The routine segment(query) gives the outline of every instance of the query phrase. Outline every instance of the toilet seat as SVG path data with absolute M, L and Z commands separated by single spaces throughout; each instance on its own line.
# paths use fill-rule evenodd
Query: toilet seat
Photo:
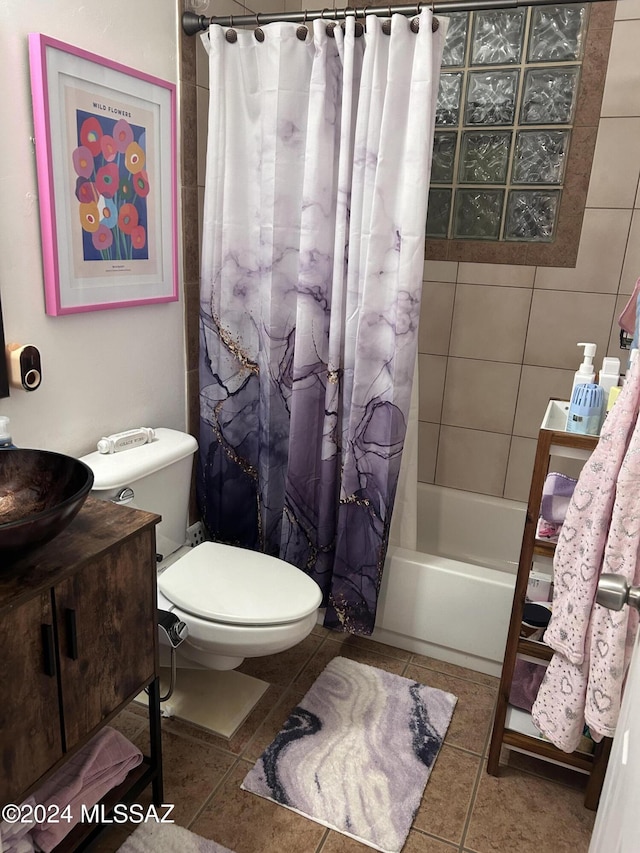
M 180 610 L 206 621 L 231 625 L 264 626 L 298 622 L 317 610 L 322 602 L 319 586 L 301 570 L 277 558 L 253 551 L 212 542 L 203 542 L 168 567 L 158 578 L 158 587 L 162 594 Z

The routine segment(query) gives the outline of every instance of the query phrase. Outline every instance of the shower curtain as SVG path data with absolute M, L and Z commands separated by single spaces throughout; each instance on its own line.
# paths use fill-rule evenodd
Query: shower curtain
M 357 37 L 352 15 L 328 37 L 326 22 L 316 22 L 312 33 L 291 23 L 273 23 L 261 28 L 262 42 L 250 31 L 238 31 L 236 41 L 227 41 L 226 30 L 214 24 L 202 39 L 209 54 L 210 96 L 203 230 L 200 321 L 200 447 L 197 491 L 199 508 L 208 533 L 214 539 L 276 555 L 307 572 L 322 588 L 328 626 L 366 635 L 372 631 L 406 429 L 417 346 L 427 200 L 439 72 L 445 26 L 432 33 L 432 12 L 422 11 L 417 34 L 403 15 L 393 15 L 389 36 L 376 16 L 367 16 L 365 37 Z

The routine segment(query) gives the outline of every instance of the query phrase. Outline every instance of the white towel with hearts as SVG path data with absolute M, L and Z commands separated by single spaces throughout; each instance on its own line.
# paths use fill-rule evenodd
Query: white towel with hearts
M 603 572 L 619 574 L 629 583 L 640 583 L 640 422 L 637 417 L 640 394 L 640 359 L 636 359 L 620 397 L 607 418 L 599 443 L 581 473 L 554 556 L 554 598 L 552 619 L 543 639 L 555 650 L 532 710 L 533 721 L 546 737 L 564 751 L 570 752 L 576 749 L 586 722 L 595 741 L 614 734 L 619 712 L 624 681 L 638 624 L 636 609 L 626 607 L 619 612 L 610 611 L 595 603 L 599 575 Z

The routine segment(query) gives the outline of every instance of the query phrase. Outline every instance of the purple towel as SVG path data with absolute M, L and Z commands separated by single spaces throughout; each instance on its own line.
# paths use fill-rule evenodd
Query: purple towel
M 32 832 L 34 841 L 45 853 L 49 853 L 71 830 L 81 817 L 81 805 L 92 807 L 110 790 L 123 782 L 130 771 L 141 763 L 143 758 L 141 751 L 116 730 L 107 726 L 102 729 L 92 740 L 77 752 L 34 793 L 35 802 L 48 806 L 57 805 L 62 812 L 69 805 L 73 820 L 38 824 Z
M 546 666 L 518 659 L 515 665 L 508 703 L 529 713 L 535 700 L 546 670 Z
M 577 484 L 577 480 L 560 473 L 551 472 L 547 476 L 544 483 L 541 505 L 541 517 L 547 522 L 560 525 L 564 522 L 571 497 Z

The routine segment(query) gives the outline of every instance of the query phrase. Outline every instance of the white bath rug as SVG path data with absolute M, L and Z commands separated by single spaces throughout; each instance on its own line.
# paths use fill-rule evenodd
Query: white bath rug
M 211 840 L 201 837 L 186 829 L 175 824 L 150 823 L 141 824 L 116 852 L 118 853 L 233 853 L 229 849 Z
M 266 798 L 385 853 L 399 853 L 405 842 L 451 719 L 457 699 L 451 694 L 349 659 L 337 657 L 330 662 L 286 721 L 282 729 L 245 778 L 241 788 Z

